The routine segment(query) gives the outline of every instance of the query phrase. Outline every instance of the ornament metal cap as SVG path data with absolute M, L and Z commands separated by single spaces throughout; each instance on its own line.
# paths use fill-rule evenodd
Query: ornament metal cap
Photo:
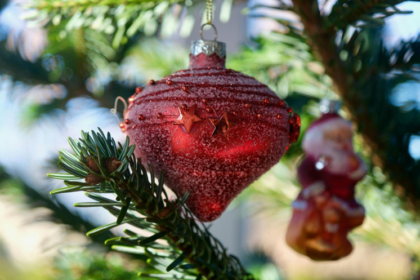
M 225 58 L 226 56 L 226 44 L 222 42 L 217 41 L 217 30 L 213 24 L 206 23 L 201 26 L 200 33 L 201 40 L 196 40 L 192 41 L 191 48 L 191 54 L 195 56 L 200 55 L 198 54 L 203 53 L 208 56 L 209 56 L 215 53 L 216 54 L 221 58 Z M 206 25 L 210 25 L 214 30 L 215 32 L 215 36 L 213 40 L 205 40 L 203 37 L 203 29 Z
M 321 113 L 325 114 L 330 113 L 338 113 L 339 110 L 341 106 L 341 101 L 337 100 L 326 99 L 322 99 L 320 102 L 320 109 Z
M 199 40 L 194 40 L 196 41 L 192 41 L 191 48 L 191 54 L 195 56 L 200 55 L 198 54 L 203 53 L 208 56 L 209 56 L 215 53 L 220 57 L 223 58 L 226 56 L 226 44 L 222 42 L 215 41 Z

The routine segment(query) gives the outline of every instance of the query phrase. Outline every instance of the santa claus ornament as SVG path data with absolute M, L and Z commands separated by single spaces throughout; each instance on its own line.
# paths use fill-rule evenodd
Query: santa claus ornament
M 136 145 L 135 155 L 141 158 L 143 163 L 149 164 L 158 172 L 162 171 L 165 175 L 165 182 L 179 197 L 188 191 L 189 195 L 187 205 L 200 221 L 211 221 L 219 217 L 235 196 L 280 160 L 290 144 L 297 140 L 300 129 L 300 120 L 298 114 L 292 114 L 293 110 L 270 89 L 253 78 L 236 71 L 225 68 L 225 44 L 215 40 L 208 41 L 203 39 L 192 42 L 189 69 L 179 71 L 160 80 L 151 80 L 144 90 L 139 88 L 134 96 L 129 99 L 129 107 L 121 127 Z
M 303 188 L 297 199 L 293 203 L 293 215 L 287 231 L 286 241 L 296 251 L 309 257 L 314 260 L 337 260 L 350 254 L 352 250 L 352 245 L 347 237 L 348 232 L 363 223 L 365 212 L 363 207 L 355 199 L 355 185 L 366 175 L 366 166 L 358 155 L 354 152 L 352 140 L 353 133 L 351 124 L 337 114 L 339 103 L 335 101 L 323 100 L 321 106 L 322 116 L 309 127 L 303 139 L 302 146 L 306 156 L 298 169 L 298 179 Z

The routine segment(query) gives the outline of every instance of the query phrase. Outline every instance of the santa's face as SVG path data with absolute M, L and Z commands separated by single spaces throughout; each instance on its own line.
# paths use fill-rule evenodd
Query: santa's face
M 323 141 L 327 147 L 331 148 L 331 149 L 339 151 L 343 151 L 354 152 L 353 144 L 352 139 L 353 133 L 350 126 L 346 124 L 342 126 L 336 126 L 326 127 L 323 133 Z
M 302 146 L 304 150 L 307 155 L 311 155 L 315 157 L 319 157 L 320 155 L 344 152 L 354 152 L 352 140 L 353 133 L 352 131 L 351 124 L 345 120 L 340 118 L 335 118 L 337 119 L 330 120 L 308 130 L 304 137 Z
M 303 140 L 303 148 L 306 154 L 322 161 L 326 169 L 333 173 L 346 173 L 357 169 L 361 162 L 360 158 L 355 154 L 352 139 L 353 134 L 351 124 L 343 119 L 337 118 L 318 125 L 308 130 Z

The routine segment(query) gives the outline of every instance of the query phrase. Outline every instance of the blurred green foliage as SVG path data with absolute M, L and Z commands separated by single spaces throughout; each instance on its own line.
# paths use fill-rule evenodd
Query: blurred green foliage
M 90 230 L 95 228 L 95 226 L 68 209 L 57 200 L 53 200 L 49 197 L 45 196 L 26 184 L 18 178 L 10 176 L 1 165 L 0 167 L 0 195 L 4 195 L 8 197 L 8 199 L 13 199 L 18 204 L 24 204 L 30 208 L 44 207 L 52 210 L 52 215 L 50 219 L 59 224 L 65 224 L 70 226 L 73 230 L 78 231 L 87 232 Z M 101 235 L 91 237 L 93 241 L 102 244 L 108 239 L 114 236 L 110 231 Z
M 369 175 L 358 188 L 359 198 L 367 208 L 368 218 L 364 226 L 355 232 L 356 236 L 370 243 L 380 244 L 411 255 L 417 264 L 420 257 L 418 215 L 413 212 L 419 209 L 417 200 L 420 196 L 420 162 L 409 154 L 409 147 L 412 136 L 418 136 L 420 131 L 420 112 L 413 97 L 395 103 L 395 95 L 411 96 L 412 86 L 419 86 L 420 48 L 419 37 L 390 48 L 385 46 L 382 39 L 384 19 L 395 14 L 403 14 L 395 5 L 406 1 L 382 1 L 376 7 L 374 1 L 337 0 L 330 13 L 319 17 L 326 31 L 335 36 L 322 46 L 338 57 L 331 65 L 323 64 L 307 35 L 302 30 L 302 23 L 295 18 L 276 16 L 271 18 L 281 26 L 283 31 L 261 36 L 235 54 L 228 56 L 228 67 L 247 73 L 266 83 L 292 106 L 302 116 L 302 135 L 313 119 L 319 116 L 317 101 L 322 97 L 338 98 L 331 77 L 325 73 L 329 66 L 336 65 L 345 70 L 344 88 L 346 93 L 343 97 L 346 110 L 343 115 L 357 123 L 358 133 L 356 139 L 358 151 L 363 154 L 369 166 Z M 63 85 L 64 93 L 44 103 L 36 102 L 28 104 L 22 116 L 23 122 L 29 125 L 45 116 L 51 116 L 59 109 L 65 110 L 69 100 L 87 96 L 98 101 L 101 107 L 112 108 L 116 96 L 129 97 L 136 87 L 150 79 L 164 76 L 187 66 L 187 50 L 168 41 L 150 38 L 157 33 L 164 38 L 168 38 L 178 31 L 187 37 L 194 24 L 193 8 L 201 8 L 202 1 L 151 2 L 130 1 L 124 5 L 117 0 L 107 1 L 67 1 L 47 0 L 30 3 L 41 11 L 29 11 L 24 17 L 34 25 L 47 23 L 49 44 L 40 58 L 33 62 L 10 50 L 5 37 L 0 42 L 0 74 L 10 75 L 16 83 L 25 82 L 30 89 L 40 85 Z M 280 163 L 241 196 L 252 203 L 254 213 L 272 213 L 286 220 L 291 204 L 299 190 L 294 171 L 302 154 L 299 140 L 288 152 Z M 64 254 L 63 260 L 57 260 L 62 279 L 111 279 L 134 277 L 129 270 L 126 275 L 118 255 L 106 260 L 86 252 Z M 19 180 L 8 177 L 0 172 L 0 192 L 9 194 L 21 201 L 26 200 L 22 194 L 54 210 L 58 221 L 73 225 L 74 229 L 92 229 L 89 225 L 63 207 L 34 192 Z M 288 1 L 280 1 L 269 9 L 276 11 L 295 11 Z M 258 275 L 274 275 L 271 265 L 263 265 L 253 270 Z M 111 268 L 116 272 L 111 275 L 100 271 Z M 234 1 L 225 0 L 225 10 Z M 253 8 L 250 14 L 255 17 L 266 16 L 256 14 Z M 310 0 L 303 3 L 313 4 L 318 2 Z M 6 2 L 0 2 L 0 11 Z M 184 11 L 179 3 L 188 7 Z
M 227 61 L 227 67 L 232 69 L 239 70 L 254 77 L 260 81 L 268 85 L 282 98 L 290 97 L 293 95 L 298 95 L 303 105 L 311 98 L 335 97 L 335 95 L 331 89 L 331 80 L 324 72 L 322 64 L 317 61 L 310 48 L 302 37 L 285 35 L 277 32 L 274 32 L 254 39 L 252 45 L 245 46 L 238 52 L 228 56 Z
M 104 256 L 102 253 L 96 253 L 80 248 L 70 248 L 64 251 L 55 259 L 54 268 L 54 279 L 67 280 L 94 280 L 98 279 L 111 280 L 135 280 L 139 279 L 138 274 L 139 271 L 144 264 L 142 262 L 129 259 L 115 253 L 110 253 Z

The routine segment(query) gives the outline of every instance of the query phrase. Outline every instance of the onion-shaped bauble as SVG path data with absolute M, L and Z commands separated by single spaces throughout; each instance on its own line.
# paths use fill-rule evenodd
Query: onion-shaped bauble
M 200 221 L 211 221 L 219 217 L 233 199 L 245 188 L 279 161 L 291 143 L 295 141 L 299 135 L 300 119 L 296 114 L 265 85 L 242 73 L 225 68 L 224 43 L 200 40 L 193 43 L 216 45 L 210 53 L 208 46 L 202 48 L 203 52 L 197 53 L 197 47 L 190 56 L 190 69 L 179 71 L 158 81 L 151 81 L 146 88 L 131 98 L 122 128 L 136 145 L 135 153 L 143 162 L 152 165 L 155 171 L 164 171 L 166 184 L 181 197 L 186 191 L 190 192 L 187 205 Z

